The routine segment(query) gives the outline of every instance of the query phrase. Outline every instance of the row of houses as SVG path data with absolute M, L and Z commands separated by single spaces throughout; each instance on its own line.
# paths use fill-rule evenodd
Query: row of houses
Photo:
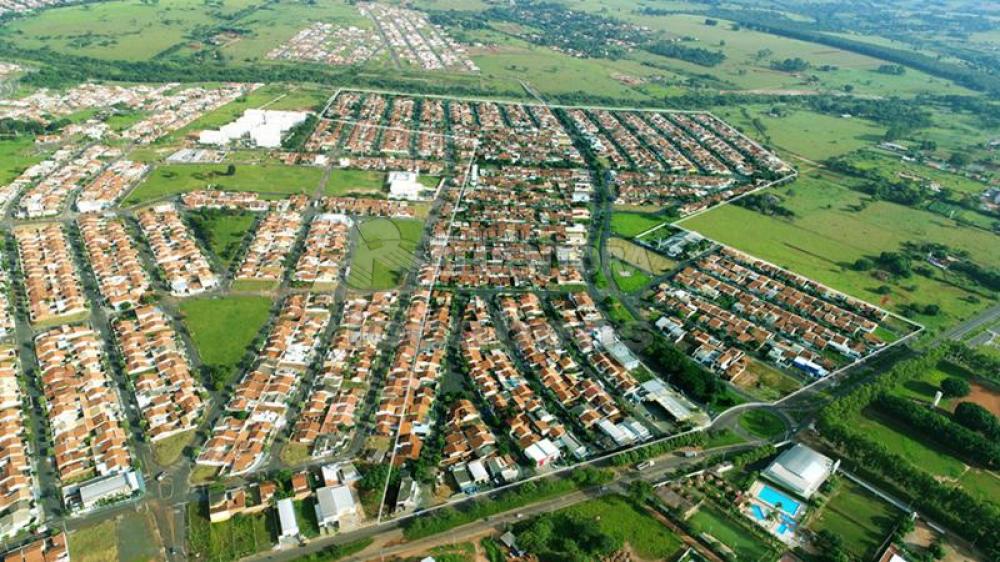
M 433 226 L 429 250 L 431 259 L 418 276 L 423 284 L 433 280 L 441 284 L 458 286 L 545 287 L 583 284 L 582 262 L 587 244 L 587 224 L 590 219 L 589 205 L 593 192 L 589 173 L 583 169 L 521 167 L 510 166 L 486 172 L 473 168 L 472 185 L 466 191 L 456 210 L 458 190 L 446 190 L 438 221 Z M 443 262 L 437 275 L 435 265 L 439 258 Z
M 141 488 L 140 478 L 132 469 L 133 460 L 128 445 L 121 400 L 107 367 L 103 351 L 103 343 L 97 332 L 85 325 L 63 325 L 38 334 L 34 342 L 49 429 L 53 445 L 53 461 L 63 486 L 64 501 L 71 507 L 91 508 L 111 498 L 132 494 Z
M 143 163 L 126 160 L 118 160 L 109 166 L 84 188 L 80 192 L 76 200 L 76 207 L 80 212 L 85 213 L 102 211 L 110 208 L 126 193 L 141 180 L 151 167 Z
M 161 310 L 153 306 L 139 306 L 119 316 L 112 323 L 113 332 L 124 363 L 124 371 L 130 379 L 143 420 L 145 432 L 151 441 L 155 442 L 179 433 L 195 429 L 205 407 L 203 397 L 204 391 L 193 375 L 187 354 L 168 316 Z
M 303 215 L 294 211 L 277 211 L 267 213 L 260 221 L 253 238 L 235 274 L 236 280 L 251 280 L 279 282 L 283 277 L 288 256 L 296 241 L 303 224 Z
M 0 537 L 13 536 L 38 520 L 40 512 L 35 500 L 36 482 L 33 469 L 27 429 L 25 423 L 25 396 L 21 389 L 19 358 L 15 347 L 4 338 L 0 343 Z
M 31 219 L 55 216 L 63 212 L 71 196 L 82 188 L 86 182 L 104 169 L 107 160 L 119 157 L 121 153 L 120 149 L 107 147 L 102 145 L 93 145 L 84 149 L 42 177 L 33 185 L 24 190 L 18 202 L 16 216 Z
M 442 29 L 430 23 L 424 13 L 392 5 L 365 2 L 358 5 L 359 13 L 371 17 L 388 49 L 393 52 L 393 56 L 409 64 L 424 70 L 478 71 L 478 68 L 466 54 L 464 47 L 454 40 Z
M 151 290 L 150 278 L 141 262 L 136 239 L 130 232 L 123 219 L 99 215 L 89 214 L 79 217 L 78 223 L 84 247 L 90 264 L 98 283 L 98 288 L 104 300 L 113 308 L 117 310 L 136 307 Z
M 369 392 L 375 367 L 382 356 L 383 343 L 386 339 L 398 296 L 396 292 L 388 291 L 353 297 L 344 302 L 340 324 L 334 333 L 322 365 L 304 403 L 291 435 L 291 441 L 311 447 L 314 456 L 324 456 L 345 445 L 354 434 L 365 399 Z
M 315 22 L 301 30 L 284 43 L 268 52 L 267 58 L 273 60 L 307 61 L 339 66 L 362 64 L 381 48 L 381 42 L 376 30 L 323 22 Z
M 135 215 L 151 248 L 154 259 L 164 276 L 171 293 L 176 296 L 187 296 L 201 293 L 214 288 L 219 285 L 219 278 L 212 270 L 208 260 L 198 245 L 173 204 L 166 203 L 143 209 Z
M 70 562 L 67 534 L 63 533 L 56 533 L 46 537 L 39 538 L 25 545 L 3 552 L 3 562 Z
M 353 220 L 343 214 L 323 213 L 315 215 L 310 223 L 308 232 L 305 238 L 303 250 L 298 259 L 293 276 L 294 281 L 309 285 L 318 290 L 334 286 L 345 272 L 350 240 L 350 230 L 353 225 Z
M 287 424 L 289 403 L 296 395 L 306 371 L 313 361 L 331 318 L 332 295 L 295 293 L 286 298 L 251 371 L 247 372 L 236 387 L 225 407 L 225 413 L 212 430 L 197 459 L 198 464 L 215 467 L 229 474 L 241 474 L 251 471 L 263 461 L 273 438 Z
M 30 321 L 35 324 L 46 323 L 83 314 L 88 311 L 88 304 L 73 256 L 73 252 L 63 226 L 57 222 L 37 225 L 21 226 L 14 229 L 19 261 L 23 275 Z

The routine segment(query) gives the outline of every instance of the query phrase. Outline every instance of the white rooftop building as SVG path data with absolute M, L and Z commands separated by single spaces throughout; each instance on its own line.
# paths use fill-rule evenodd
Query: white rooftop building
M 199 136 L 199 143 L 206 144 L 224 146 L 235 140 L 248 137 L 255 146 L 266 148 L 280 148 L 283 134 L 307 119 L 309 113 L 305 112 L 264 110 L 258 109 L 247 109 L 241 117 L 217 130 L 203 130 Z
M 779 455 L 763 472 L 762 476 L 782 486 L 804 498 L 808 498 L 813 495 L 832 473 L 836 471 L 839 463 L 825 456 L 802 444 L 797 444 Z
M 387 182 L 389 186 L 389 198 L 413 201 L 423 199 L 423 193 L 426 188 L 418 180 L 418 173 L 406 171 L 394 171 L 388 173 Z
M 279 539 L 285 539 L 297 537 L 299 534 L 299 530 L 296 519 L 294 506 L 292 498 L 284 498 L 277 501 L 277 507 L 280 529 L 280 534 Z
M 317 489 L 317 502 L 315 508 L 318 524 L 322 527 L 333 527 L 339 525 L 344 518 L 356 515 L 356 505 L 350 490 L 345 484 L 338 486 L 328 486 Z

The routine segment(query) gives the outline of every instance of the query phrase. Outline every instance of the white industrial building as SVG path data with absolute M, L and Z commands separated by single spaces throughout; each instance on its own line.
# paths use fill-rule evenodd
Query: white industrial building
M 779 455 L 763 472 L 762 476 L 804 498 L 810 498 L 837 468 L 839 464 L 828 457 L 802 444 L 796 444 Z
M 299 536 L 300 532 L 297 523 L 294 505 L 292 497 L 278 500 L 276 507 L 277 507 L 280 530 L 279 540 L 292 539 Z
M 389 188 L 389 199 L 395 199 L 412 201 L 424 199 L 423 193 L 426 189 L 418 180 L 418 173 L 406 171 L 394 171 L 388 173 L 387 181 Z
M 254 146 L 266 148 L 279 148 L 285 133 L 308 118 L 309 113 L 305 112 L 264 110 L 258 109 L 247 109 L 241 117 L 217 130 L 205 130 L 200 133 L 199 140 L 201 144 L 224 146 L 233 141 L 247 137 Z
M 340 526 L 345 518 L 350 518 L 356 515 L 357 511 L 356 505 L 349 487 L 345 485 L 320 487 L 316 492 L 317 498 L 315 509 L 319 526 L 325 528 L 332 528 Z

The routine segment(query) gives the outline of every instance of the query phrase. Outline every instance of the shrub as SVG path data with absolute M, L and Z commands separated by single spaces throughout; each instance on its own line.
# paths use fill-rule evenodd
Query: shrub
M 969 384 L 965 379 L 957 377 L 950 377 L 941 382 L 941 390 L 945 396 L 952 397 L 962 397 L 966 396 L 971 392 L 971 388 Z

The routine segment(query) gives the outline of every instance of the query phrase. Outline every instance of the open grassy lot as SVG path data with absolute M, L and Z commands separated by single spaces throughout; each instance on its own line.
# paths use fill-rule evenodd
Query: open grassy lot
M 844 548 L 857 559 L 871 559 L 878 548 L 888 535 L 893 523 L 900 512 L 887 503 L 868 493 L 861 487 L 846 479 L 842 478 L 832 496 L 816 519 L 810 522 L 810 527 L 813 531 L 828 530 L 841 537 L 844 542 Z
M 610 257 L 615 258 L 650 273 L 658 275 L 666 272 L 676 267 L 677 263 L 668 258 L 634 243 L 621 238 L 612 237 L 607 240 L 607 252 Z
M 564 512 L 587 519 L 597 519 L 602 531 L 626 543 L 643 559 L 668 559 L 680 549 L 682 544 L 679 538 L 652 517 L 623 498 L 611 496 L 593 500 L 565 509 Z
M 233 191 L 248 191 L 278 196 L 302 193 L 311 193 L 318 185 L 324 172 L 320 168 L 274 164 L 252 165 L 237 165 L 234 175 L 227 175 L 227 164 L 179 164 L 158 166 L 125 200 L 124 205 L 134 205 L 212 186 L 219 189 Z
M 642 213 L 620 212 L 612 213 L 611 226 L 613 233 L 624 238 L 631 238 L 668 221 L 661 217 Z
M 937 241 L 968 252 L 972 260 L 986 267 L 1000 267 L 1000 253 L 991 251 L 996 242 L 993 234 L 960 225 L 947 218 L 924 211 L 886 202 L 863 203 L 864 196 L 843 186 L 849 179 L 823 172 L 811 171 L 792 184 L 775 190 L 784 198 L 783 204 L 797 215 L 791 220 L 771 217 L 734 205 L 726 205 L 704 214 L 682 221 L 685 227 L 862 299 L 900 312 L 907 303 L 938 304 L 941 313 L 933 316 L 915 315 L 914 319 L 926 325 L 933 331 L 968 318 L 989 305 L 991 296 L 985 293 L 973 294 L 968 290 L 940 280 L 916 275 L 903 279 L 878 280 L 868 272 L 853 271 L 849 266 L 860 257 L 879 255 L 882 251 L 898 251 L 904 242 Z M 883 285 L 890 287 L 888 294 L 883 294 L 876 289 Z
M 207 506 L 199 502 L 188 503 L 187 518 L 189 547 L 195 556 L 206 560 L 223 561 L 233 561 L 271 548 L 276 534 L 272 510 L 249 516 L 240 515 L 221 523 L 211 523 L 208 518 Z
M 114 562 L 118 561 L 117 526 L 115 520 L 106 520 L 97 524 L 76 530 L 69 535 L 69 549 L 70 559 L 83 562 Z
M 804 386 L 798 379 L 763 362 L 753 359 L 750 363 L 745 373 L 738 378 L 735 384 L 746 392 L 763 401 L 771 401 L 776 400 Z
M 610 266 L 614 280 L 618 287 L 623 291 L 627 293 L 632 293 L 638 291 L 651 281 L 652 278 L 645 272 L 621 260 L 611 260 Z
M 357 228 L 356 244 L 353 252 L 348 283 L 351 288 L 366 290 L 382 290 L 397 287 L 414 262 L 416 248 L 423 231 L 423 221 L 411 219 L 385 219 L 379 218 L 364 221 Z
M 880 415 L 870 407 L 856 417 L 855 428 L 867 434 L 870 439 L 883 443 L 889 451 L 904 457 L 914 465 L 934 475 L 954 479 L 959 477 L 965 472 L 965 465 L 959 460 L 933 445 L 922 441 L 901 426 L 897 427 L 889 420 Z
M 227 296 L 222 298 L 208 297 L 188 299 L 181 302 L 179 308 L 184 317 L 184 324 L 194 343 L 202 362 L 209 365 L 232 369 L 237 365 L 247 349 L 268 318 L 271 305 L 271 299 L 255 296 Z
M 118 562 L 150 562 L 162 560 L 162 544 L 158 537 L 155 520 L 150 510 L 139 513 L 127 513 L 118 520 L 117 528 Z
M 57 52 L 98 58 L 136 61 L 149 59 L 182 42 L 196 27 L 220 25 L 236 11 L 264 2 L 257 0 L 228 0 L 223 4 L 207 4 L 199 0 L 173 0 L 163 3 L 146 3 L 139 0 L 112 1 L 42 10 L 33 16 L 16 20 L 5 27 L 2 33 L 3 40 L 25 48 L 49 48 Z
M 783 421 L 776 415 L 768 411 L 762 410 L 750 410 L 741 415 L 738 420 L 739 426 L 751 434 L 757 437 L 768 439 L 775 437 L 783 433 L 786 429 Z
M 168 466 L 172 464 L 181 457 L 185 448 L 192 442 L 195 436 L 194 430 L 190 430 L 172 435 L 169 437 L 154 442 L 151 447 L 154 461 L 161 466 Z
M 325 196 L 341 196 L 354 193 L 381 193 L 385 187 L 386 173 L 377 171 L 342 169 L 334 169 L 331 173 L 324 189 Z
M 14 139 L 8 139 L 0 140 L 0 185 L 5 185 L 15 178 L 27 168 L 43 159 L 41 155 L 34 148 L 34 143 L 32 137 L 21 137 Z
M 738 560 L 756 561 L 769 559 L 775 555 L 770 547 L 756 539 L 750 532 L 744 529 L 728 515 L 711 507 L 702 506 L 687 522 L 698 534 L 703 533 L 710 535 L 726 545 L 736 553 Z
M 214 254 L 225 269 L 229 269 L 235 260 L 242 243 L 253 226 L 257 218 L 256 213 L 228 210 L 205 210 L 188 213 L 188 220 L 194 225 L 195 231 L 203 241 L 207 241 L 208 249 Z

